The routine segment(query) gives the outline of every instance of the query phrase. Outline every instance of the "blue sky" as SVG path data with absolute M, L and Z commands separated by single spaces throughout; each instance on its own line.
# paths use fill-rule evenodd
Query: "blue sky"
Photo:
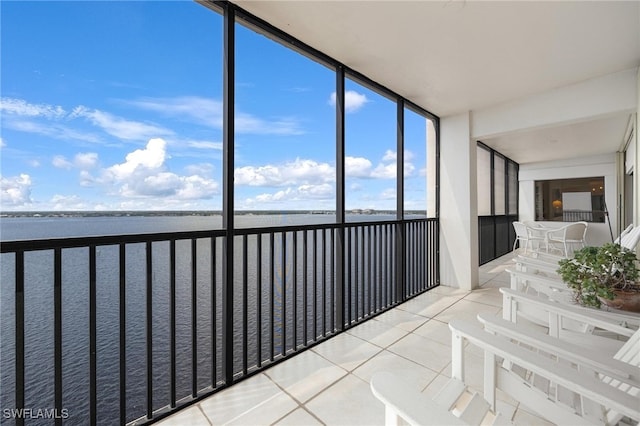
M 220 210 L 222 198 L 222 16 L 191 1 L 45 2 L 5 1 L 1 2 L 1 131 L 0 150 L 2 210 Z M 335 209 L 335 72 L 245 27 L 237 26 L 236 102 L 235 201 L 237 210 Z M 396 104 L 349 79 L 346 83 L 346 208 L 395 209 L 396 127 Z M 410 112 L 405 119 L 405 207 L 425 209 L 426 119 Z

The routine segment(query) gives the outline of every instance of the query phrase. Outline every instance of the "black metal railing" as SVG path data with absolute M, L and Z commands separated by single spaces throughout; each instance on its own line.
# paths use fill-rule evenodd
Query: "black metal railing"
M 479 254 L 479 261 L 480 265 L 484 264 L 508 253 L 512 250 L 515 239 L 515 231 L 513 227 L 513 222 L 518 220 L 518 215 L 499 215 L 495 216 L 478 216 Z
M 227 233 L 222 230 L 1 242 L 2 301 L 1 374 L 0 401 L 4 412 L 3 423 L 29 424 L 34 415 L 42 415 L 54 424 L 119 424 L 152 422 L 183 406 L 207 396 L 438 285 L 438 219 L 413 220 L 240 229 L 233 230 L 233 245 L 226 244 Z M 233 246 L 233 270 L 223 274 L 223 251 Z M 229 318 L 223 317 L 225 297 L 233 299 L 233 312 Z M 233 283 L 223 283 L 223 276 L 233 277 Z

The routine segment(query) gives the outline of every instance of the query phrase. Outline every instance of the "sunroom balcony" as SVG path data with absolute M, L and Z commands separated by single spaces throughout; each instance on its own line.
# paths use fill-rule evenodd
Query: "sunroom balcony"
M 499 287 L 509 287 L 509 276 L 504 270 L 511 263 L 512 253 L 480 267 L 480 288 L 470 292 L 449 287 L 439 286 L 301 354 L 200 402 L 159 422 L 163 426 L 191 424 L 196 425 L 223 424 L 252 425 L 274 424 L 283 425 L 384 425 L 384 405 L 371 393 L 370 379 L 376 372 L 387 371 L 400 376 L 407 385 L 422 389 L 425 398 L 430 398 L 440 390 L 451 376 L 451 340 L 448 322 L 454 318 L 474 319 L 478 313 L 501 314 L 502 299 Z M 521 402 L 499 392 L 497 409 L 517 425 L 546 425 L 550 423 L 536 415 Z M 482 354 L 475 348 L 468 346 L 467 373 L 471 380 L 469 386 L 481 393 L 483 363 Z

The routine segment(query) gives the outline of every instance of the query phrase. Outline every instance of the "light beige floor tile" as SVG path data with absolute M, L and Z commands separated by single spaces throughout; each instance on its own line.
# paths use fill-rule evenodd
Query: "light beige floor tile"
M 297 400 L 304 403 L 311 398 L 348 373 L 345 370 L 330 362 L 324 358 L 312 351 L 306 351 L 294 357 L 267 370 L 265 374 L 288 393 Z
M 449 296 L 439 295 L 434 293 L 430 299 L 426 299 L 420 309 L 416 309 L 417 314 L 427 318 L 431 318 L 436 317 L 440 313 L 454 304 L 461 299 L 464 295 L 456 296 Z
M 514 425 L 519 426 L 553 426 L 553 423 L 549 422 L 541 417 L 524 410 L 521 405 L 516 411 L 513 419 Z
M 327 425 L 365 425 L 369 426 L 384 425 L 384 406 L 373 394 L 368 383 L 350 374 L 314 398 L 306 404 L 306 408 Z
M 501 280 L 490 280 L 481 285 L 481 288 L 499 288 L 510 287 L 510 282 L 504 282 Z
M 470 321 L 477 322 L 477 314 L 485 312 L 491 314 L 497 314 L 501 308 L 484 304 L 466 300 L 462 299 L 439 314 L 434 318 L 440 321 L 448 323 L 451 319 L 462 319 Z
M 429 291 L 431 292 L 442 295 L 451 296 L 457 296 L 461 297 L 467 294 L 469 292 L 466 290 L 458 288 L 442 285 L 436 287 Z
M 271 424 L 298 408 L 299 406 L 290 396 L 283 392 L 281 392 L 274 397 L 264 401 L 256 406 L 251 410 L 225 424 L 240 426 L 267 425 Z
M 260 374 L 241 382 L 201 402 L 200 405 L 207 417 L 215 424 L 223 424 L 231 422 L 235 419 L 247 414 L 251 411 L 264 404 L 267 404 L 284 392 L 264 374 Z
M 483 386 L 484 358 L 476 356 L 465 350 L 465 374 L 464 383 L 472 390 L 482 394 Z M 451 377 L 451 364 L 450 362 L 441 373 Z
M 381 348 L 347 333 L 343 333 L 313 348 L 312 350 L 326 359 L 350 372 L 371 358 L 376 354 L 381 351 Z
M 409 332 L 397 327 L 394 327 L 384 322 L 374 319 L 357 326 L 349 330 L 348 333 L 381 347 L 381 348 L 385 348 L 396 341 L 405 336 Z
M 195 405 L 180 411 L 160 422 L 164 426 L 181 426 L 185 425 L 204 426 L 209 426 L 213 424 L 203 413 L 198 405 Z
M 368 382 L 369 382 L 374 374 L 384 371 L 395 375 L 402 379 L 405 384 L 414 386 L 419 389 L 423 389 L 436 377 L 437 373 L 425 367 L 389 351 L 383 351 L 361 366 L 354 370 L 353 374 Z
M 428 318 L 423 316 L 417 315 L 416 314 L 399 309 L 394 309 L 377 317 L 376 319 L 384 323 L 401 329 L 409 332 L 414 330 L 428 320 Z
M 322 423 L 303 408 L 299 408 L 294 411 L 275 423 L 273 424 L 280 426 L 307 426 L 322 425 Z
M 433 399 L 447 383 L 450 379 L 450 377 L 440 374 L 434 378 L 422 392 L 427 398 Z
M 432 340 L 423 337 L 416 334 L 409 334 L 399 341 L 389 347 L 388 350 L 426 367 L 436 372 L 440 371 L 450 362 L 451 356 L 451 351 L 450 347 Z
M 451 346 L 451 332 L 449 328 L 448 324 L 442 322 L 434 319 L 432 319 L 421 326 L 414 331 L 414 334 L 436 341 L 447 346 Z
M 493 306 L 502 307 L 502 299 L 503 301 L 502 293 L 500 293 L 499 288 L 491 287 L 489 288 L 485 288 L 477 289 L 465 296 L 464 300 L 474 301 L 474 302 L 487 304 Z

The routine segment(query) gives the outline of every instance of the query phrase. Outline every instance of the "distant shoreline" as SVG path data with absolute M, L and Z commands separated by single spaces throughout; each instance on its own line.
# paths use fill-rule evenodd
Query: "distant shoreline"
M 134 217 L 139 216 L 143 217 L 176 216 L 221 216 L 223 212 L 218 210 L 174 211 L 167 211 L 10 211 L 0 212 L 0 218 L 47 217 L 45 218 L 58 217 L 64 218 L 75 217 Z M 331 210 L 243 210 L 234 212 L 238 215 L 335 215 L 335 211 Z M 394 215 L 395 211 L 378 210 L 368 209 L 353 209 L 346 211 L 347 214 L 376 215 Z M 415 214 L 424 215 L 424 212 L 416 211 L 405 211 L 406 216 Z

